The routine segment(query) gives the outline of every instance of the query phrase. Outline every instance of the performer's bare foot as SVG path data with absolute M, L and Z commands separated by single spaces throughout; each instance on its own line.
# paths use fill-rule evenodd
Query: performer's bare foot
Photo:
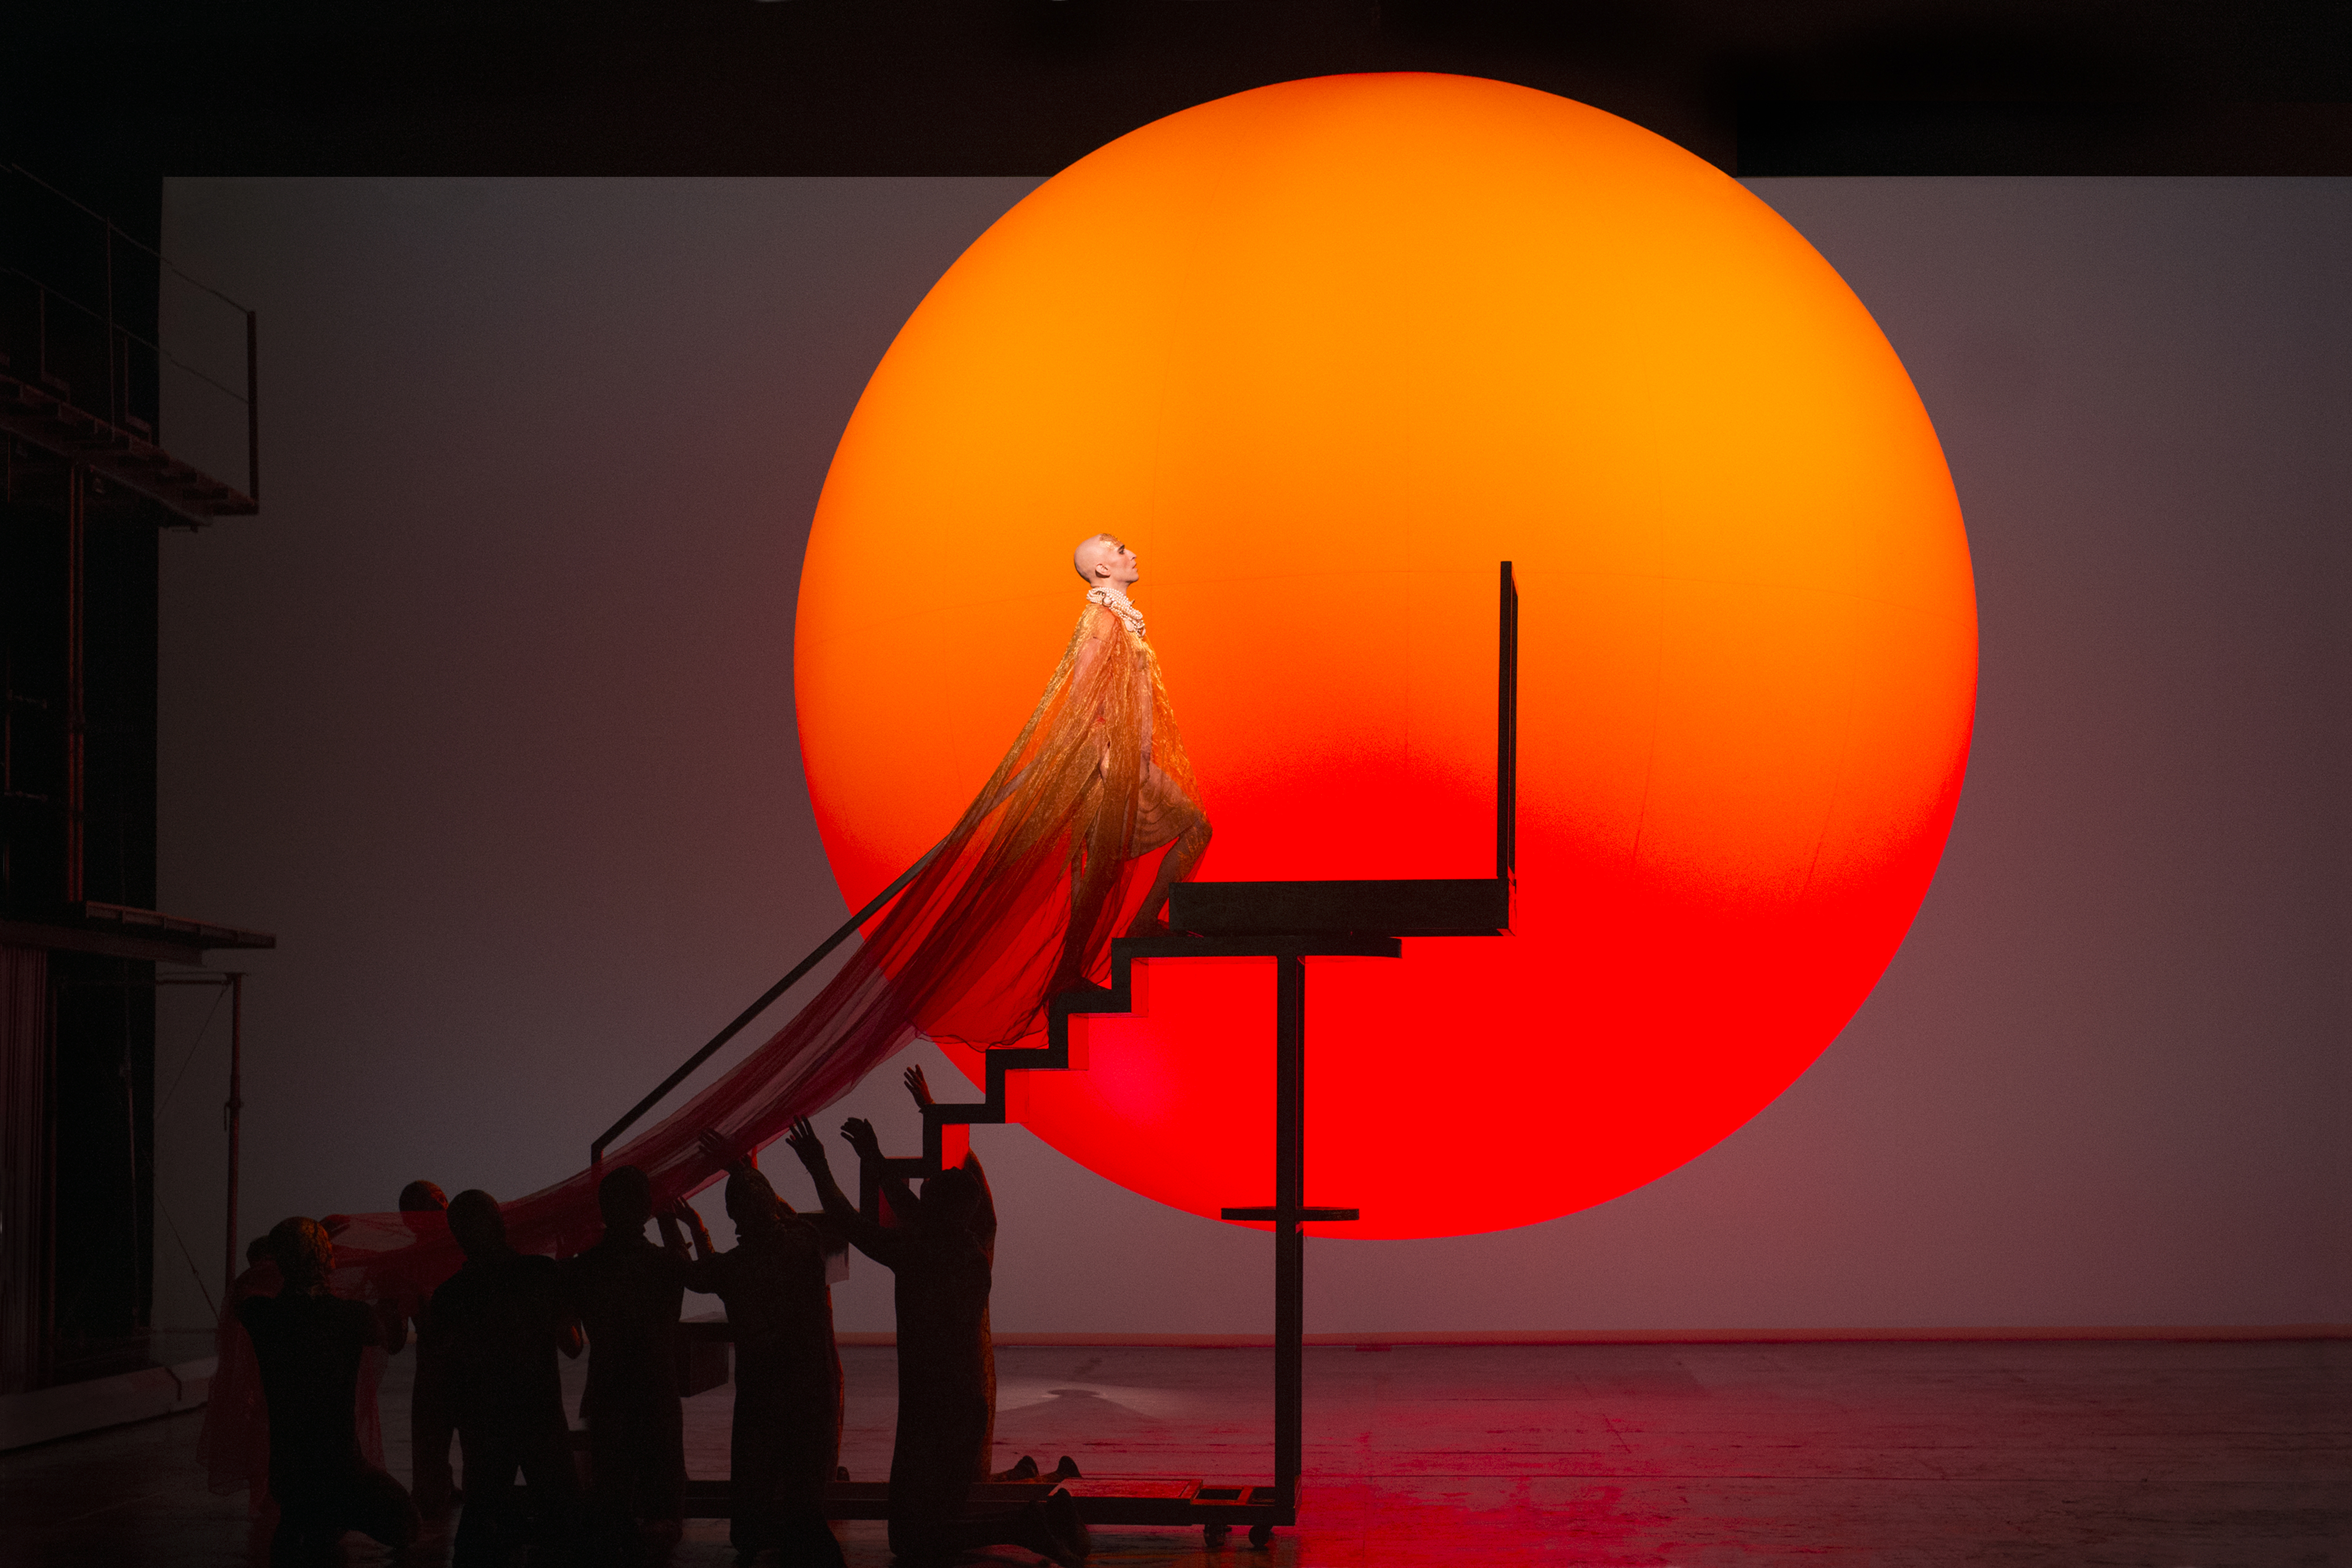
M 1042 1505 L 1047 1525 L 1069 1552 L 1082 1559 L 1091 1554 L 1091 1532 L 1079 1513 L 1075 1500 L 1066 1490 L 1057 1490 L 1046 1497 Z
M 1079 1568 L 1084 1555 L 1055 1530 L 1046 1510 L 1039 1504 L 1030 1503 L 1015 1518 L 1013 1534 L 1016 1543 L 1057 1564 L 1059 1568 Z

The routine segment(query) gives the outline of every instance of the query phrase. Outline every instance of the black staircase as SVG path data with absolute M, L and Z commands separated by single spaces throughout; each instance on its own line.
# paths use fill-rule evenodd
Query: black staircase
M 1130 1013 L 1136 962 L 1262 956 L 1276 963 L 1274 1203 L 1223 1208 L 1226 1221 L 1272 1224 L 1276 1239 L 1276 1451 L 1272 1486 L 1108 1476 L 1066 1483 L 1089 1523 L 1201 1525 L 1213 1546 L 1238 1524 L 1261 1546 L 1276 1526 L 1297 1523 L 1303 1447 L 1304 1223 L 1355 1221 L 1358 1209 L 1307 1205 L 1305 1132 L 1307 994 L 1305 960 L 1312 956 L 1399 957 L 1403 937 L 1492 937 L 1508 929 L 1515 862 L 1517 594 L 1510 562 L 1499 573 L 1496 877 L 1489 879 L 1179 883 L 1171 891 L 1168 934 L 1113 941 L 1111 985 L 1068 990 L 1049 999 L 1045 1046 L 987 1050 L 981 1101 L 935 1103 L 925 1108 L 921 1155 L 885 1161 L 887 1173 L 920 1180 L 951 1164 L 948 1129 L 1006 1122 L 1008 1072 L 1067 1069 L 1071 1017 Z M 912 870 L 596 1142 L 601 1148 L 903 886 Z M 839 1518 L 880 1518 L 887 1492 L 877 1483 L 841 1484 L 828 1499 L 828 1514 Z M 689 1492 L 689 1510 L 702 1516 L 724 1515 L 724 1485 L 698 1482 Z M 874 1213 L 879 1180 L 869 1171 L 860 1203 Z M 979 1483 L 974 1499 L 990 1498 L 1011 1483 Z

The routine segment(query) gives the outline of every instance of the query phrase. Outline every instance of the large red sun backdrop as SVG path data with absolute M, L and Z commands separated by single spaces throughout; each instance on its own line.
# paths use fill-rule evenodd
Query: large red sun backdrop
M 1019 729 L 1080 610 L 1071 545 L 1107 529 L 1139 550 L 1144 607 L 1217 834 L 1202 876 L 1220 879 L 1483 876 L 1492 869 L 1494 563 L 1514 560 L 1523 596 L 1518 880 L 1514 931 L 1503 939 L 1407 942 L 1401 962 L 1331 961 L 1309 969 L 1309 1201 L 1362 1208 L 1330 1235 L 1417 1237 L 1518 1226 L 1608 1200 L 1689 1161 L 1752 1118 L 1817 1057 L 1864 999 L 1903 937 L 1934 872 L 1960 788 L 1975 699 L 1975 605 L 1964 529 L 1935 433 L 1895 354 L 1832 268 L 1766 205 L 1704 162 L 1622 120 L 1559 98 L 1483 79 L 1402 74 L 1298 80 L 1195 107 L 1122 137 L 1041 186 L 976 241 L 922 301 L 874 374 L 837 448 L 800 583 L 794 666 L 801 737 L 819 826 L 845 896 L 859 905 L 941 835 Z M 1192 961 L 1147 966 L 1136 1016 L 1081 1024 L 1086 1071 L 1015 1075 L 1018 1119 L 1055 1147 L 1128 1187 L 1194 1213 L 1271 1200 L 1271 964 Z

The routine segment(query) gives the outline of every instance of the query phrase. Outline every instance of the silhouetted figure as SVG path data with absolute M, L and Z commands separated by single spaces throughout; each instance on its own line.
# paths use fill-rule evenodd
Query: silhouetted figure
M 447 1224 L 467 1261 L 436 1290 L 426 1313 L 425 1334 L 446 1362 L 465 1467 L 466 1498 L 453 1550 L 454 1563 L 501 1563 L 529 1537 L 560 1552 L 569 1549 L 576 1533 L 578 1493 L 562 1405 L 557 1353 L 578 1354 L 581 1337 L 566 1314 L 558 1267 L 551 1258 L 519 1254 L 508 1245 L 497 1202 L 486 1192 L 469 1189 L 450 1201 Z M 529 1485 L 530 1520 L 514 1487 L 518 1469 Z
M 423 1335 L 423 1320 L 431 1291 L 412 1285 L 392 1297 L 404 1319 L 416 1326 L 416 1365 L 413 1383 L 410 1418 L 413 1496 L 422 1516 L 439 1519 L 458 1498 L 449 1456 L 456 1432 L 447 1359 L 441 1347 Z M 449 1203 L 442 1189 L 434 1182 L 420 1180 L 409 1183 L 399 1194 L 398 1208 L 404 1215 L 445 1215 Z M 421 1230 L 431 1223 L 421 1218 L 411 1223 Z
M 375 1308 L 330 1295 L 326 1281 L 332 1266 L 332 1244 L 322 1225 L 300 1217 L 285 1220 L 269 1233 L 269 1253 L 282 1282 L 276 1296 L 247 1296 L 235 1310 L 252 1343 L 268 1413 L 269 1486 L 280 1515 L 269 1546 L 273 1564 L 330 1561 L 343 1533 L 357 1529 L 397 1551 L 405 1550 L 416 1534 L 418 1517 L 397 1480 L 361 1458 L 354 1394 L 364 1350 L 383 1341 L 383 1325 Z
M 982 1348 L 982 1377 L 988 1405 L 987 1429 L 981 1447 L 983 1461 L 993 1453 L 993 1429 L 996 1412 L 997 1391 L 992 1332 L 987 1309 L 983 1307 L 979 1332 Z M 993 1271 L 997 1221 L 991 1191 L 976 1158 L 967 1163 L 980 1183 L 982 1202 L 972 1231 Z M 981 1479 L 1003 1481 L 1034 1479 L 1042 1473 L 1035 1458 L 1024 1455 L 1006 1469 L 984 1475 Z M 902 1079 L 919 1111 L 934 1103 L 921 1066 L 912 1066 L 904 1070 Z M 1077 1479 L 1078 1472 L 1073 1461 L 1064 1455 L 1051 1479 Z
M 594 1538 L 600 1548 L 633 1556 L 638 1546 L 672 1544 L 679 1535 L 685 1477 L 681 1402 L 677 1373 L 677 1328 L 689 1267 L 681 1241 L 676 1250 L 653 1244 L 643 1234 L 654 1208 L 650 1182 L 638 1167 L 620 1166 L 604 1178 L 597 1192 L 604 1229 L 596 1245 L 561 1264 L 568 1304 L 586 1330 L 590 1367 L 581 1408 L 590 1434 L 591 1476 L 589 1509 Z
M 992 1337 L 988 1307 L 983 1302 L 977 1336 L 981 1346 L 982 1379 L 987 1405 L 987 1423 L 982 1444 L 982 1479 L 1026 1479 L 1037 1475 L 1035 1460 L 1024 1456 L 1029 1469 L 1022 1474 L 1020 1462 L 1008 1470 L 992 1475 L 986 1472 L 987 1462 L 993 1452 L 993 1429 L 998 1398 Z M 992 1193 L 977 1158 L 968 1152 L 964 1166 L 979 1182 L 980 1203 L 971 1227 L 992 1274 L 998 1223 Z M 935 1103 L 921 1066 L 909 1066 L 901 1078 L 919 1112 Z
M 1019 1544 L 1065 1565 L 1077 1563 L 1088 1550 L 1086 1531 L 1066 1495 L 999 1515 L 975 1518 L 966 1509 L 972 1483 L 988 1479 L 993 1355 L 986 1330 L 995 1219 L 992 1201 L 976 1157 L 926 1181 L 919 1198 L 903 1179 L 887 1173 L 873 1127 L 862 1119 L 850 1119 L 842 1130 L 901 1223 L 887 1227 L 865 1217 L 835 1183 L 821 1142 L 806 1119 L 795 1124 L 787 1142 L 810 1171 L 828 1217 L 863 1251 L 894 1273 L 898 1398 L 888 1502 L 889 1542 L 898 1560 L 919 1568 L 944 1563 L 962 1552 L 1004 1542 Z
M 723 1254 L 714 1252 L 707 1230 L 689 1206 L 681 1204 L 671 1213 L 691 1227 L 698 1255 L 687 1279 L 689 1288 L 721 1298 L 734 1342 L 736 1390 L 730 1440 L 730 1540 L 743 1563 L 772 1546 L 787 1563 L 838 1568 L 845 1559 L 824 1515 L 824 1489 L 836 1472 L 842 1414 L 842 1384 L 824 1263 L 831 1237 L 825 1228 L 792 1211 L 748 1156 L 728 1160 L 727 1212 L 736 1226 L 737 1247 Z

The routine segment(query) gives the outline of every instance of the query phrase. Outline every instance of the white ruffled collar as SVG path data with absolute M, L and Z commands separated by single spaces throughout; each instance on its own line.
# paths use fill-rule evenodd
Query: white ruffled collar
M 1130 631 L 1139 637 L 1145 636 L 1146 625 L 1143 615 L 1124 594 L 1113 587 L 1099 585 L 1090 589 L 1087 596 L 1088 602 L 1101 605 L 1118 616 Z

